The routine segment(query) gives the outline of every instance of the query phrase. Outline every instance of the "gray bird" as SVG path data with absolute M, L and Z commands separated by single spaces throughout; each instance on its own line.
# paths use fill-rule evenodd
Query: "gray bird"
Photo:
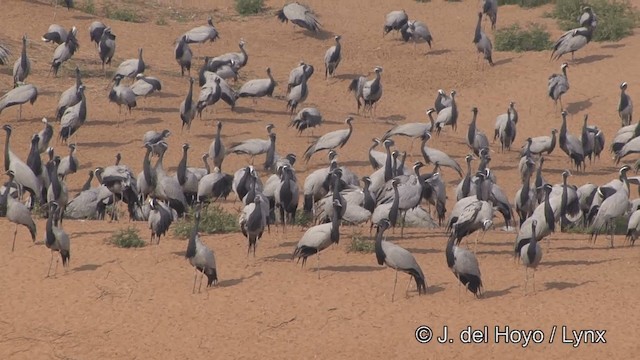
M 575 165 L 577 170 L 580 170 L 581 167 L 584 172 L 584 156 L 583 147 L 580 139 L 576 136 L 572 134 L 568 134 L 566 121 L 567 113 L 566 111 L 562 111 L 562 123 L 561 128 L 559 134 L 559 146 L 571 160 Z
M 78 89 L 82 85 L 82 81 L 80 71 L 77 66 L 75 70 L 76 78 L 76 83 L 72 86 L 68 88 L 61 94 L 56 110 L 56 119 L 60 120 L 66 109 L 77 104 L 81 99 Z
M 111 90 L 108 96 L 110 102 L 116 103 L 119 108 L 119 113 L 121 113 L 121 109 L 122 105 L 125 105 L 130 113 L 131 113 L 132 108 L 137 107 L 136 96 L 132 89 L 129 87 L 121 84 L 122 78 L 123 80 L 125 76 L 118 74 L 114 77 L 114 82 Z
M 50 141 L 53 136 L 53 128 L 46 118 L 44 118 L 41 120 L 45 127 L 38 133 L 39 138 L 38 147 L 38 151 L 41 155 L 49 146 Z
M 325 134 L 320 137 L 307 148 L 304 154 L 305 161 L 308 162 L 312 156 L 314 154 L 319 151 L 326 150 L 330 150 L 338 148 L 342 148 L 348 141 L 353 131 L 352 120 L 353 122 L 353 117 L 349 117 L 344 121 L 348 125 L 348 129 L 337 130 Z
M 276 12 L 276 15 L 282 23 L 290 22 L 311 32 L 318 32 L 321 25 L 313 12 L 310 8 L 297 2 L 293 2 L 288 4 L 287 4 L 281 9 Z
M 473 152 L 477 155 L 479 155 L 480 150 L 489 147 L 489 143 L 487 137 L 484 133 L 477 129 L 476 120 L 477 122 L 477 116 L 478 110 L 476 106 L 472 108 L 473 117 L 468 129 L 467 140 L 467 144 Z
M 114 81 L 117 77 L 128 78 L 135 78 L 136 75 L 144 72 L 146 68 L 146 65 L 143 59 L 143 49 L 139 47 L 138 52 L 138 59 L 128 59 L 121 62 L 116 71 L 114 75 Z
M 76 37 L 77 33 L 77 29 L 74 25 L 69 33 L 67 38 L 65 42 L 61 44 L 56 48 L 54 52 L 53 57 L 51 64 L 51 70 L 56 78 L 61 65 L 72 57 L 78 49 L 79 45 L 78 41 Z
M 595 28 L 597 24 L 597 17 L 595 13 L 590 6 L 586 6 L 582 8 L 583 13 L 578 17 L 578 23 L 579 23 L 581 27 L 588 27 L 590 26 Z
M 96 47 L 97 46 L 98 46 L 104 31 L 107 27 L 105 24 L 99 21 L 93 21 L 90 25 L 89 29 L 90 41 L 94 42 Z
M 482 285 L 481 274 L 476 256 L 473 253 L 454 244 L 455 240 L 455 235 L 450 235 L 445 252 L 448 266 L 461 284 L 478 298 L 482 295 Z
M 620 86 L 621 91 L 619 104 L 618 105 L 618 113 L 622 122 L 622 126 L 626 126 L 631 124 L 632 122 L 633 106 L 632 101 L 630 97 L 626 92 L 628 86 L 627 82 L 623 82 Z
M 371 80 L 365 82 L 362 88 L 362 97 L 364 105 L 363 110 L 365 112 L 368 110 L 373 118 L 375 119 L 375 111 L 377 107 L 377 103 L 381 98 L 383 93 L 383 89 L 381 81 L 381 74 L 383 70 L 379 65 L 374 68 L 375 75 L 375 79 Z
M 165 141 L 170 135 L 171 137 L 171 131 L 167 129 L 165 129 L 161 131 L 160 132 L 152 130 L 147 131 L 143 136 L 142 140 L 143 144 L 148 144 L 152 146 L 157 144 L 162 141 Z
M 187 43 L 204 43 L 208 41 L 213 42 L 220 37 L 219 36 L 218 32 L 213 23 L 213 19 L 210 15 L 207 20 L 207 25 L 199 26 L 191 29 L 183 34 L 183 37 L 185 37 Z
M 222 170 L 222 165 L 225 155 L 225 148 L 221 138 L 222 121 L 217 121 L 217 129 L 215 137 L 211 143 L 209 147 L 209 153 L 208 151 L 209 157 L 213 162 L 214 166 Z
M 341 60 L 341 42 L 340 44 L 341 36 L 337 34 L 334 38 L 336 43 L 335 45 L 331 47 L 326 51 L 324 59 L 325 67 L 325 80 L 329 76 L 333 77 L 335 71 L 338 67 Z
M 572 60 L 574 60 L 574 53 L 588 44 L 591 40 L 593 35 L 594 27 L 590 25 L 586 27 L 582 27 L 570 30 L 564 33 L 555 43 L 551 55 L 551 60 L 557 60 L 566 54 L 570 52 L 572 56 Z
M 302 83 L 302 76 L 306 76 L 306 80 L 310 79 L 314 72 L 314 68 L 312 65 L 306 64 L 302 61 L 300 61 L 298 66 L 291 70 L 288 81 L 287 90 L 288 95 L 292 88 Z
M 63 215 L 68 201 L 68 190 L 65 182 L 61 180 L 57 173 L 59 166 L 61 160 L 59 156 L 55 156 L 53 161 L 49 161 L 46 166 L 50 183 L 47 190 L 47 203 L 56 202 L 58 205 L 56 211 L 50 211 L 49 216 L 57 215 L 57 220 L 61 223 L 63 219 Z
M 298 258 L 298 262 L 302 257 L 302 267 L 306 264 L 307 258 L 313 254 L 317 254 L 317 265 L 316 270 L 318 278 L 320 278 L 319 267 L 320 258 L 319 253 L 334 244 L 338 244 L 340 239 L 339 226 L 340 228 L 340 220 L 339 215 L 342 206 L 338 200 L 336 200 L 332 203 L 334 208 L 332 221 L 328 223 L 318 225 L 308 228 L 296 246 L 293 253 L 292 258 Z
M 483 0 L 483 14 L 487 15 L 491 22 L 491 29 L 494 30 L 496 29 L 497 16 L 498 10 L 498 1 L 496 0 Z
M 634 210 L 630 216 L 628 222 L 627 226 L 627 230 L 625 238 L 625 242 L 629 242 L 633 246 L 635 242 L 640 235 L 640 210 Z
M 287 96 L 287 110 L 289 110 L 292 116 L 296 110 L 298 105 L 306 100 L 309 93 L 307 82 L 307 76 L 305 72 L 303 72 L 301 78 L 301 82 L 297 85 L 291 88 L 291 89 Z
M 59 252 L 63 263 L 63 267 L 68 268 L 70 259 L 70 239 L 67 233 L 57 224 L 58 220 L 54 214 L 58 208 L 58 202 L 51 202 L 50 204 L 52 212 L 47 219 L 45 238 L 44 242 L 47 248 L 51 250 L 51 259 L 47 276 L 49 278 L 53 259 L 55 252 Z M 54 277 L 57 272 L 57 268 L 59 260 L 57 260 L 54 272 Z M 56 224 L 54 224 L 54 220 L 56 220 Z
M 426 279 L 414 256 L 407 250 L 395 244 L 383 239 L 384 231 L 388 229 L 391 225 L 388 219 L 382 219 L 377 225 L 377 230 L 375 246 L 375 252 L 377 261 L 379 265 L 384 265 L 396 270 L 391 302 L 395 301 L 394 300 L 398 272 L 401 271 L 410 275 L 410 280 L 415 279 L 418 295 L 426 294 Z M 406 286 L 408 291 L 410 283 Z
M 19 105 L 18 120 L 22 119 L 22 105 L 28 102 L 32 105 L 34 104 L 38 97 L 38 89 L 34 85 L 30 84 L 24 84 L 26 85 L 21 85 L 12 89 L 0 98 L 0 113 L 5 109 L 12 106 Z
M 0 65 L 4 65 L 8 64 L 11 53 L 7 46 L 1 43 L 0 44 Z
M 201 179 L 198 184 L 198 191 L 197 200 L 198 202 L 215 201 L 220 198 L 226 199 L 228 195 L 232 190 L 232 186 L 233 176 L 221 172 L 219 168 L 216 167 L 208 174 Z
M 64 43 L 66 41 L 68 34 L 67 30 L 61 26 L 57 24 L 51 24 L 48 29 L 46 33 L 42 37 L 42 41 L 47 42 L 58 44 Z
M 241 52 L 232 52 L 217 56 L 210 60 L 210 64 L 213 68 L 215 63 L 226 62 L 230 62 L 230 66 L 236 75 L 238 71 L 247 64 L 248 60 L 248 54 L 245 48 L 246 43 L 242 38 L 238 44 Z M 219 72 L 215 70 L 209 70 L 213 71 Z
M 254 98 L 267 96 L 272 97 L 274 90 L 276 86 L 276 82 L 273 77 L 271 73 L 271 68 L 267 66 L 266 71 L 268 78 L 264 79 L 254 79 L 249 81 L 242 85 L 240 89 L 238 90 L 237 95 L 239 98 L 246 97 L 250 97 Z
M 206 71 L 204 74 L 206 81 L 201 90 L 200 99 L 203 99 L 203 92 L 209 94 L 211 98 L 205 96 L 206 104 L 210 105 L 214 103 L 219 99 L 223 101 L 229 105 L 233 111 L 237 97 L 236 91 L 232 88 L 229 85 L 223 78 L 216 73 Z M 214 90 L 209 93 L 208 89 Z M 219 84 L 219 90 L 217 89 Z
M 40 201 L 42 190 L 42 184 L 29 166 L 25 163 L 11 150 L 10 141 L 13 129 L 11 125 L 5 124 L 2 129 L 6 131 L 6 136 L 4 149 L 5 153 L 5 161 L 4 165 L 5 171 L 11 170 L 13 173 L 12 181 L 19 185 L 25 190 L 29 192 L 31 197 L 31 206 L 33 206 Z
M 58 164 L 57 175 L 64 180 L 67 175 L 71 174 L 76 173 L 80 165 L 76 154 L 77 150 L 77 144 L 69 144 L 69 155 L 62 158 L 59 165 Z
M 9 170 L 5 173 L 10 177 L 4 193 L 0 195 L 0 208 L 3 208 L 4 214 L 10 222 L 15 224 L 14 236 L 12 246 L 12 253 L 15 248 L 15 242 L 17 235 L 18 225 L 22 225 L 28 228 L 33 242 L 34 242 L 37 234 L 36 225 L 31 216 L 29 209 L 24 204 L 10 196 L 10 190 L 14 180 L 15 175 L 13 170 Z
M 188 151 L 190 147 L 188 143 L 184 143 L 182 146 L 183 151 L 183 155 L 177 167 L 176 178 L 181 187 L 185 197 L 190 204 L 195 202 L 198 190 L 198 183 L 209 171 L 204 168 L 188 167 L 187 165 Z
M 364 100 L 363 97 L 363 92 L 364 86 L 368 79 L 364 76 L 359 76 L 352 80 L 348 88 L 348 91 L 353 93 L 357 103 L 357 113 L 359 114 Z
M 557 108 L 557 103 L 560 102 L 561 109 L 564 109 L 561 98 L 563 94 L 564 94 L 570 89 L 567 74 L 568 63 L 562 63 L 561 68 L 562 74 L 557 74 L 555 73 L 548 77 L 548 95 L 554 102 L 554 104 Z
M 450 94 L 450 105 L 447 107 L 439 111 L 435 122 L 436 130 L 436 134 L 439 135 L 442 130 L 446 125 L 450 125 L 455 132 L 457 129 L 457 120 L 459 115 L 457 105 L 455 98 L 457 92 L 453 89 Z
M 624 185 L 603 201 L 597 210 L 597 213 L 591 227 L 591 241 L 595 242 L 599 233 L 602 232 L 609 232 L 610 238 L 610 247 L 613 248 L 615 226 L 614 222 L 616 218 L 623 216 L 628 211 L 629 205 L 629 182 L 626 173 L 630 168 L 626 165 L 620 170 L 621 180 Z
M 195 293 L 195 287 L 198 271 L 201 272 L 201 276 L 199 292 L 201 288 L 203 276 L 206 275 L 208 279 L 207 282 L 207 288 L 218 283 L 218 277 L 214 252 L 200 240 L 199 231 L 199 226 L 201 218 L 200 209 L 197 209 L 194 218 L 194 225 L 189 239 L 185 257 L 194 268 L 195 275 L 192 293 Z
M 292 227 L 295 223 L 295 217 L 298 205 L 299 193 L 299 188 L 293 170 L 290 166 L 284 166 L 282 169 L 281 180 L 275 191 L 275 206 L 279 209 L 280 219 L 285 232 L 287 224 L 291 224 Z
M 146 76 L 142 73 L 137 74 L 135 78 L 136 80 L 130 87 L 136 97 L 142 97 L 145 99 L 149 95 L 162 90 L 162 85 L 161 81 L 157 78 L 149 76 Z
M 431 134 L 427 133 L 422 138 L 421 152 L 426 164 L 436 163 L 442 166 L 451 168 L 455 170 L 461 178 L 464 176 L 463 171 L 459 164 L 447 154 L 435 148 L 427 147 L 427 141 L 431 138 Z
M 514 128 L 513 137 L 511 143 L 515 140 L 515 124 L 517 124 L 519 119 L 517 110 L 515 108 L 515 102 L 511 101 L 509 104 L 509 108 L 507 112 L 497 116 L 495 124 L 494 137 L 493 139 L 494 141 L 500 137 L 500 135 L 504 133 L 506 125 L 507 125 L 507 121 L 510 117 L 511 121 L 514 125 L 513 130 Z
M 308 129 L 312 129 L 311 135 L 313 135 L 313 128 L 321 125 L 323 120 L 322 116 L 320 112 L 317 108 L 313 107 L 307 107 L 309 108 L 304 108 L 298 112 L 289 125 L 294 127 L 298 130 L 298 134 L 301 134 L 304 130 Z
M 180 116 L 182 123 L 181 130 L 184 130 L 185 124 L 188 132 L 190 129 L 191 123 L 195 117 L 196 113 L 196 105 L 193 100 L 193 88 L 194 80 L 191 76 L 189 79 L 189 89 L 186 98 L 181 102 L 180 107 Z
M 530 145 L 523 145 L 523 152 L 520 154 L 524 154 L 526 148 L 532 154 L 536 155 L 540 155 L 544 153 L 551 154 L 555 148 L 557 140 L 557 130 L 552 128 L 550 136 L 540 136 L 532 138 L 528 138 L 526 142 Z
M 523 180 L 523 185 L 516 193 L 514 201 L 517 213 L 520 220 L 520 225 L 521 227 L 525 220 L 533 214 L 537 205 L 537 199 L 535 190 L 531 188 L 530 180 L 535 169 L 535 162 L 530 159 L 526 162 L 527 166 Z
M 452 104 L 452 98 L 448 96 L 444 90 L 439 88 L 438 93 L 438 94 L 434 102 L 434 108 L 438 114 L 439 113 L 444 109 L 451 106 Z
M 392 11 L 385 16 L 385 20 L 383 28 L 383 37 L 387 34 L 393 30 L 400 31 L 402 27 L 408 23 L 408 16 L 404 9 L 400 10 Z
M 153 244 L 155 238 L 157 240 L 156 244 L 160 245 L 159 244 L 161 236 L 165 235 L 169 228 L 173 220 L 171 212 L 169 208 L 162 204 L 155 198 L 151 198 L 149 201 L 150 209 L 150 213 L 148 219 L 148 225 L 151 230 L 151 235 L 150 244 Z
M 27 37 L 25 33 L 22 38 L 22 48 L 20 57 L 16 60 L 13 66 L 13 72 L 14 88 L 20 84 L 24 83 L 30 72 L 31 68 L 31 61 L 27 55 L 27 51 L 26 47 Z
M 415 139 L 423 137 L 425 133 L 430 132 L 435 129 L 435 125 L 434 120 L 431 114 L 436 110 L 432 108 L 427 110 L 427 114 L 430 120 L 430 123 L 408 123 L 397 125 L 391 129 L 386 132 L 381 139 L 383 141 L 390 138 L 394 136 L 406 136 L 412 138 L 409 152 L 412 150 Z
M 103 31 L 98 44 L 98 48 L 99 56 L 101 60 L 102 64 L 102 69 L 104 70 L 106 64 L 110 65 L 116 49 L 116 35 L 112 33 L 111 27 L 106 27 Z
M 537 240 L 537 236 L 536 231 L 537 221 L 533 220 L 531 223 L 531 231 L 532 235 L 529 243 L 525 244 L 520 251 L 520 258 L 522 263 L 525 267 L 525 294 L 526 294 L 529 275 L 528 274 L 528 269 L 531 268 L 533 269 L 533 290 L 535 293 L 535 273 L 536 269 L 540 262 L 542 258 L 542 250 Z
M 406 26 L 408 36 L 406 40 L 408 41 L 410 38 L 414 43 L 414 50 L 418 42 L 426 42 L 431 50 L 431 44 L 433 41 L 433 37 L 430 31 L 427 26 L 424 22 L 420 21 L 413 20 L 408 22 Z
M 253 163 L 254 157 L 263 153 L 267 153 L 271 145 L 270 137 L 267 139 L 250 139 L 243 141 L 239 143 L 232 144 L 227 153 L 242 154 L 251 155 L 251 163 Z M 272 129 L 274 128 L 273 124 L 269 124 L 265 127 L 269 135 L 272 133 Z
M 185 69 L 190 76 L 190 72 L 192 61 L 193 54 L 188 44 L 186 35 L 183 35 L 179 40 L 176 45 L 174 51 L 174 56 L 176 61 L 181 69 L 181 76 L 184 76 Z
M 59 135 L 59 139 L 66 143 L 70 137 L 76 133 L 81 126 L 85 123 L 87 116 L 87 108 L 86 97 L 84 93 L 85 87 L 84 85 L 80 85 L 77 90 L 78 96 L 82 99 L 78 103 L 70 107 L 66 108 L 61 118 L 61 126 Z
M 253 203 L 246 205 L 241 213 L 239 222 L 242 233 L 248 240 L 248 244 L 247 257 L 253 247 L 254 258 L 256 249 L 257 242 L 262 236 L 267 223 L 267 213 L 264 213 L 264 207 L 262 206 L 263 198 L 259 196 L 256 196 Z
M 478 19 L 475 31 L 475 35 L 473 41 L 476 46 L 477 52 L 483 54 L 485 60 L 487 60 L 490 66 L 494 65 L 492 58 L 492 48 L 493 48 L 491 40 L 489 38 L 481 29 L 482 14 L 480 11 L 478 14 Z

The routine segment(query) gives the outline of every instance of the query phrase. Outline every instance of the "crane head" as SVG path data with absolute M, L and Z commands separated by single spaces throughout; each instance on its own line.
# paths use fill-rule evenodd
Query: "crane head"
M 426 110 L 426 114 L 429 115 L 433 113 L 434 111 L 435 113 L 435 109 L 434 108 L 430 108 Z
M 341 35 L 336 35 L 334 38 L 337 43 L 340 39 L 341 41 Z
M 389 220 L 385 218 L 385 219 L 380 220 L 376 225 L 376 226 L 380 232 L 381 230 L 382 232 L 389 228 L 391 225 Z
M 368 176 L 364 176 L 361 180 L 366 183 L 371 184 L 371 178 Z
M 7 124 L 6 123 L 3 127 L 4 130 L 9 134 L 11 134 L 12 130 L 13 129 L 11 125 Z
M 570 66 L 566 63 L 564 63 L 561 65 L 561 69 L 564 70 Z
M 457 94 L 456 90 L 452 90 L 450 94 L 451 94 L 452 97 L 455 97 L 456 94 L 457 96 Z
M 182 149 L 185 151 L 187 151 L 190 147 L 191 146 L 187 143 L 185 143 L 182 145 Z
M 627 82 L 622 82 L 620 86 L 620 89 L 624 90 L 626 89 L 628 85 Z

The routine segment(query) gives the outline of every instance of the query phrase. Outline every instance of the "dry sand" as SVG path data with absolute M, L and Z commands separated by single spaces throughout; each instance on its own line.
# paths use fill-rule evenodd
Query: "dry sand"
M 19 229 L 15 253 L 9 251 L 13 225 L 0 218 L 4 242 L 0 254 L 0 359 L 100 359 L 301 358 L 542 358 L 626 358 L 637 354 L 638 309 L 638 248 L 622 247 L 622 237 L 616 237 L 616 249 L 608 249 L 604 240 L 590 246 L 585 235 L 552 234 L 536 277 L 537 293 L 523 297 L 524 270 L 511 259 L 514 234 L 491 230 L 477 248 L 486 294 L 479 301 L 466 292 L 459 304 L 457 282 L 445 263 L 443 229 L 425 231 L 409 228 L 404 239 L 389 237 L 413 253 L 427 276 L 428 294 L 419 298 L 413 290 L 407 300 L 402 293 L 408 277 L 401 274 L 395 302 L 390 301 L 394 272 L 377 265 L 374 254 L 347 253 L 353 229 L 343 228 L 341 244 L 322 253 L 320 281 L 313 266 L 303 269 L 290 260 L 291 250 L 302 234 L 302 229 L 265 236 L 258 245 L 257 260 L 245 259 L 246 240 L 239 234 L 203 237 L 203 241 L 216 251 L 220 278 L 219 286 L 196 295 L 191 294 L 192 268 L 184 258 L 186 241 L 169 236 L 158 246 L 122 250 L 104 242 L 114 231 L 131 225 L 126 219 L 114 224 L 106 221 L 68 221 L 63 225 L 73 240 L 70 272 L 45 279 L 50 254 L 41 241 L 33 246 L 24 227 Z M 222 38 L 212 44 L 191 46 L 198 57 L 236 51 L 239 38 L 245 38 L 250 61 L 242 71 L 242 81 L 263 76 L 268 65 L 279 83 L 275 93 L 283 95 L 289 71 L 302 58 L 316 67 L 306 105 L 318 105 L 327 120 L 316 134 L 344 127 L 343 119 L 355 111 L 355 101 L 346 89 L 351 78 L 361 73 L 370 76 L 374 66 L 383 66 L 384 95 L 378 107 L 378 123 L 356 115 L 354 136 L 340 153 L 340 161 L 362 176 L 371 172 L 365 157 L 371 137 L 379 136 L 394 123 L 425 120 L 424 110 L 432 105 L 436 89 L 457 89 L 461 116 L 457 134 L 448 129 L 430 145 L 451 153 L 462 165 L 467 151 L 464 140 L 472 106 L 479 106 L 479 128 L 492 135 L 495 116 L 504 112 L 510 99 L 516 101 L 519 112 L 517 147 L 529 136 L 547 135 L 561 120 L 546 92 L 547 76 L 559 70 L 560 62 L 549 62 L 549 53 L 494 53 L 495 67 L 479 71 L 472 39 L 479 4 L 475 1 L 418 3 L 410 0 L 310 1 L 327 32 L 314 36 L 278 22 L 272 14 L 283 2 L 267 0 L 268 14 L 245 18 L 236 17 L 232 1 L 147 1 L 148 21 L 141 25 L 108 20 L 118 38 L 114 63 L 136 56 L 136 48 L 143 46 L 148 75 L 162 78 L 164 91 L 143 101 L 122 127 L 116 127 L 117 107 L 107 101 L 108 80 L 102 76 L 96 52 L 86 30 L 95 17 L 76 10 L 58 9 L 56 24 L 79 27 L 80 51 L 61 70 L 59 78 L 48 77 L 53 47 L 39 40 L 53 19 L 49 1 L 2 1 L 0 37 L 18 57 L 21 35 L 26 32 L 34 68 L 28 81 L 40 87 L 40 97 L 34 106 L 24 106 L 24 120 L 16 121 L 16 107 L 3 111 L 0 120 L 14 126 L 13 150 L 26 160 L 30 135 L 40 130 L 42 116 L 52 117 L 60 92 L 72 84 L 75 64 L 82 68 L 89 108 L 88 120 L 77 136 L 81 170 L 67 179 L 71 195 L 76 194 L 90 169 L 111 164 L 117 151 L 136 172 L 141 169 L 141 136 L 147 130 L 169 128 L 173 133 L 165 163 L 173 170 L 180 159 L 180 144 L 190 142 L 192 165 L 206 151 L 215 131 L 213 119 L 224 121 L 224 142 L 265 136 L 264 124 L 275 123 L 280 153 L 303 153 L 307 141 L 288 126 L 285 104 L 281 99 L 240 100 L 236 113 L 220 103 L 205 121 L 195 120 L 190 133 L 181 134 L 178 107 L 189 85 L 173 58 L 172 41 L 185 30 L 204 23 L 208 13 L 213 15 Z M 568 69 L 571 89 L 563 99 L 570 113 L 569 132 L 579 133 L 584 112 L 606 133 L 608 146 L 619 124 L 616 112 L 620 82 L 629 81 L 629 94 L 637 99 L 639 40 L 634 35 L 615 44 L 592 43 L 576 54 L 579 60 Z M 431 52 L 398 41 L 397 35 L 380 36 L 384 13 L 403 8 L 413 17 L 427 22 L 436 40 Z M 550 6 L 527 10 L 514 6 L 500 7 L 498 27 L 533 21 L 547 25 L 555 39 L 561 33 L 554 21 L 542 16 Z M 491 166 L 510 199 L 517 191 L 516 151 L 500 153 L 498 144 L 493 146 Z M 572 184 L 603 183 L 616 176 L 616 168 L 607 152 L 601 159 L 569 179 Z M 544 331 L 544 344 L 494 344 L 494 327 Z M 606 344 L 586 344 L 576 348 L 562 342 L 561 326 L 571 329 L 606 329 Z M 335 79 L 324 81 L 322 59 L 335 34 L 342 34 L 344 55 Z M 438 334 L 447 325 L 455 344 L 420 344 L 413 338 L 416 327 L 429 324 Z M 545 177 L 552 183 L 560 182 L 560 173 L 570 164 L 558 148 L 545 162 Z M 488 344 L 463 345 L 456 336 L 468 326 L 489 326 Z M 297 164 L 300 179 L 326 163 L 325 154 L 317 154 L 308 166 Z M 449 194 L 448 209 L 454 205 L 457 174 L 444 169 Z M 180 23 L 165 15 L 168 26 L 156 26 L 157 13 L 177 11 L 188 20 Z M 225 161 L 225 171 L 232 172 L 247 162 L 247 158 L 231 155 Z M 11 66 L 0 67 L 1 92 L 11 89 Z M 38 239 L 44 239 L 45 220 L 38 218 Z M 239 206 L 231 196 L 224 206 L 235 213 Z M 135 223 L 146 240 L 150 236 L 145 223 Z M 559 326 L 554 343 L 548 343 L 553 325 Z M 407 147 L 409 142 L 403 139 L 397 145 Z

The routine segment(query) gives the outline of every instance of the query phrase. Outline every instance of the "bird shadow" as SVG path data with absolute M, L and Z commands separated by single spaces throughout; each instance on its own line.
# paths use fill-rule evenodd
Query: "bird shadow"
M 413 248 L 407 248 L 407 249 L 410 253 L 423 254 L 435 254 L 443 252 L 441 251 L 443 250 L 433 249 Z
M 359 160 L 349 160 L 351 161 L 340 162 L 341 165 L 353 167 L 367 166 L 371 166 L 370 165 L 369 161 Z
M 290 113 L 286 111 L 267 110 L 265 109 L 256 109 L 258 110 L 254 110 L 254 112 L 266 114 L 276 115 L 280 115 L 285 116 L 290 115 Z
M 604 259 L 602 260 L 563 260 L 548 262 L 544 262 L 545 267 L 546 266 L 565 266 L 586 265 L 592 265 L 610 262 L 614 261 L 619 259 Z
M 378 119 L 386 121 L 402 121 L 406 119 L 406 116 L 398 114 L 395 114 L 384 117 L 379 117 Z
M 590 99 L 587 99 L 582 101 L 576 102 L 568 103 L 565 110 L 569 113 L 572 114 L 576 114 L 587 109 L 593 105 L 593 104 Z
M 166 92 L 159 91 L 154 94 L 154 97 L 163 98 L 175 98 L 180 96 L 177 94 Z
M 112 233 L 112 231 L 106 230 L 98 230 L 96 231 L 89 231 L 79 232 L 75 232 L 72 234 L 70 236 L 71 239 L 81 237 L 88 235 L 108 234 Z
M 320 267 L 321 272 L 322 271 L 347 272 L 367 272 L 383 270 L 385 268 L 380 266 L 357 265 L 350 265 L 348 266 L 330 266 Z
M 505 64 L 509 63 L 513 61 L 513 57 L 508 58 L 502 59 L 494 62 L 494 66 L 502 65 Z
M 263 260 L 268 261 L 286 261 L 288 262 L 292 260 L 292 254 L 290 253 L 280 253 L 282 254 L 271 255 L 273 256 L 264 257 Z
M 485 291 L 483 294 L 482 298 L 491 298 L 498 297 L 506 295 L 512 291 L 510 290 L 512 290 L 518 287 L 518 286 L 513 285 L 509 287 L 501 290 Z
M 479 254 L 490 255 L 498 255 L 509 254 L 513 254 L 513 250 L 485 250 L 483 251 L 476 251 L 478 252 L 475 254 L 481 255 Z M 511 245 L 509 246 L 513 247 L 513 245 Z
M 144 111 L 154 112 L 167 113 L 171 113 L 178 112 L 178 110 L 177 108 L 167 107 L 145 107 Z
M 445 290 L 445 287 L 438 285 L 431 285 L 426 288 L 426 294 L 435 294 L 441 292 Z
M 148 124 L 146 125 L 161 123 L 162 121 L 160 118 L 156 117 L 149 117 L 151 118 L 146 118 L 135 121 L 136 124 Z
M 243 124 L 259 122 L 259 120 L 253 119 L 239 118 L 241 119 L 235 118 L 221 118 L 217 120 L 223 121 L 227 121 L 239 124 Z
M 582 285 L 593 282 L 594 281 L 588 280 L 590 281 L 585 281 L 581 283 L 574 283 L 558 281 L 559 282 L 546 282 L 544 287 L 548 290 L 554 289 L 557 290 L 562 290 L 575 288 Z
M 83 271 L 94 271 L 103 266 L 109 264 L 115 263 L 116 261 L 114 258 L 113 260 L 107 261 L 101 264 L 87 264 L 79 266 L 72 270 L 78 272 Z
M 131 144 L 131 143 L 135 142 L 135 140 L 131 140 L 127 142 L 118 142 L 108 141 L 100 142 L 84 143 L 83 146 L 92 147 L 119 147 L 125 145 Z
M 426 55 L 441 55 L 446 54 L 451 52 L 451 50 L 447 49 L 439 49 L 437 50 L 432 50 L 428 51 Z
M 92 125 L 100 126 L 101 125 L 114 125 L 120 121 L 108 120 L 91 120 L 90 123 Z
M 73 19 L 82 20 L 90 20 L 95 18 L 94 16 L 86 15 L 76 15 L 72 16 Z
M 246 280 L 262 275 L 262 271 L 258 271 L 256 272 L 255 272 L 251 275 L 247 277 L 242 277 L 235 279 L 224 280 L 219 282 L 218 281 L 218 286 L 221 287 L 228 287 L 237 285 L 241 283 Z
M 243 114 L 247 113 L 251 113 L 256 112 L 256 110 L 252 108 L 239 106 L 236 106 L 233 111 L 235 113 Z
M 587 64 L 603 60 L 609 58 L 613 57 L 613 55 L 605 54 L 594 54 L 596 55 L 591 55 L 581 58 L 575 60 L 576 65 L 577 64 Z
M 334 37 L 336 35 L 332 32 L 327 30 L 321 29 L 320 29 L 316 32 L 306 30 L 305 29 L 303 33 L 308 37 L 309 37 L 320 40 L 326 40 Z
M 334 79 L 335 78 L 343 80 L 349 80 L 356 79 L 360 76 L 362 76 L 359 74 L 349 73 L 346 73 L 342 74 L 334 75 Z M 10 72 L 9 73 L 10 75 Z
M 624 47 L 627 45 L 625 44 L 608 44 L 606 45 L 602 45 L 601 48 L 614 49 Z
M 177 256 L 184 257 L 186 255 L 186 251 L 174 251 L 176 252 L 172 252 L 170 253 Z
M 298 242 L 297 241 L 293 241 L 291 242 L 284 242 L 279 244 L 278 246 L 281 247 L 291 247 L 296 246 Z

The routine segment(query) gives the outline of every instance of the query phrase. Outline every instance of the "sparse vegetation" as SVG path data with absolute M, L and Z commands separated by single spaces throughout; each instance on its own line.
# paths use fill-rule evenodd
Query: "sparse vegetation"
M 415 0 L 416 2 L 421 3 L 426 3 L 432 1 L 430 0 Z
M 163 26 L 167 25 L 168 24 L 164 16 L 163 15 L 159 15 L 161 16 L 156 20 L 156 25 Z
M 552 17 L 556 18 L 563 29 L 568 30 L 579 27 L 577 19 L 582 13 L 582 8 L 588 4 L 593 10 L 597 17 L 597 26 L 594 32 L 593 41 L 616 41 L 632 34 L 634 29 L 638 24 L 639 16 L 637 11 L 628 0 L 592 0 L 588 1 L 582 0 L 556 0 L 555 7 L 552 13 Z
M 295 224 L 296 225 L 303 227 L 307 227 L 311 225 L 313 220 L 312 216 L 299 209 L 296 213 Z
M 517 5 L 523 8 L 532 8 L 537 7 L 554 2 L 556 0 L 498 0 L 498 4 L 499 6 L 506 5 Z
M 359 232 L 352 234 L 351 237 L 351 242 L 348 249 L 348 252 L 372 253 L 375 251 L 375 242 L 373 239 L 369 239 L 364 236 Z
M 78 6 L 79 10 L 80 10 L 88 14 L 95 15 L 97 11 L 93 0 L 85 0 L 83 4 Z
M 143 22 L 142 18 L 138 16 L 137 12 L 133 9 L 129 8 L 121 8 L 115 7 L 110 4 L 105 4 L 103 9 L 105 17 L 110 19 L 122 21 L 126 22 L 139 23 Z
M 615 220 L 615 235 L 625 235 L 627 230 L 628 217 L 620 217 Z M 590 234 L 591 228 L 590 226 L 585 227 L 581 225 L 577 225 L 567 228 L 566 231 L 567 233 L 580 234 Z M 608 233 L 601 232 L 598 237 L 607 237 Z
M 239 231 L 237 220 L 237 217 L 218 206 L 210 206 L 207 210 L 202 209 L 199 231 L 203 233 L 212 234 L 229 233 Z M 174 227 L 174 236 L 182 238 L 188 238 L 191 234 L 193 226 L 193 218 L 190 212 L 187 217 L 188 220 L 179 220 Z
M 531 24 L 526 28 L 521 28 L 519 24 L 514 24 L 508 27 L 500 29 L 496 32 L 495 41 L 496 50 L 501 51 L 512 51 L 516 52 L 533 51 L 541 51 L 549 49 L 552 44 L 550 40 L 550 34 L 546 31 L 544 27 L 538 24 Z
M 129 228 L 118 230 L 112 235 L 110 239 L 110 243 L 118 247 L 123 248 L 133 248 L 144 247 L 146 244 L 140 237 L 138 233 L 138 229 L 134 227 L 127 227 Z
M 235 6 L 236 10 L 239 14 L 244 16 L 257 14 L 262 11 L 263 5 L 263 0 L 235 0 Z

